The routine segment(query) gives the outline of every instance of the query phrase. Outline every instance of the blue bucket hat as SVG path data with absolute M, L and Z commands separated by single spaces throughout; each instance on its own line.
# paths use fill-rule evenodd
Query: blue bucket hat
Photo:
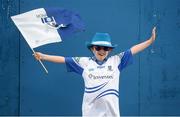
M 111 38 L 109 34 L 107 33 L 96 33 L 92 39 L 92 41 L 90 42 L 86 42 L 86 45 L 89 50 L 92 46 L 96 45 L 97 46 L 103 46 L 113 48 L 114 48 L 118 45 L 112 45 L 111 42 Z

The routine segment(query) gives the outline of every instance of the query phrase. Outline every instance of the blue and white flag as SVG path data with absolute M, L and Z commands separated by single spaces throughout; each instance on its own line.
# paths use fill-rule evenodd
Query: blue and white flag
M 33 10 L 27 12 L 17 15 L 11 17 L 13 21 L 31 48 L 35 48 L 43 45 L 51 43 L 60 42 L 68 36 L 73 34 L 74 33 L 79 31 L 83 31 L 85 28 L 84 24 L 80 16 L 76 13 L 72 11 L 66 9 L 58 8 L 41 8 Z

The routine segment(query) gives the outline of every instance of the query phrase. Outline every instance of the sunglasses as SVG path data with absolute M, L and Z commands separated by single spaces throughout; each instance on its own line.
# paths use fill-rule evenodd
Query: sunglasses
M 108 47 L 100 46 L 95 46 L 95 50 L 98 51 L 100 51 L 102 48 L 104 51 L 108 51 L 112 48 Z

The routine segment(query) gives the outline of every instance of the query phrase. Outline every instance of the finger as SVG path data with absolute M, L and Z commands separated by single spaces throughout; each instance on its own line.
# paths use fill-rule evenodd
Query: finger
M 40 57 L 38 56 L 35 57 L 37 58 L 35 59 L 40 60 Z
M 156 27 L 155 28 L 154 26 L 153 31 L 156 31 Z
M 39 57 L 36 53 L 34 56 L 38 61 L 40 59 L 40 55 Z

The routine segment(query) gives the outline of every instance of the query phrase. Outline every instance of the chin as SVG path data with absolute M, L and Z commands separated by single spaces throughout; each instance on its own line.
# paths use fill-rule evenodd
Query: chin
M 99 57 L 99 60 L 102 61 L 106 58 L 104 57 Z

